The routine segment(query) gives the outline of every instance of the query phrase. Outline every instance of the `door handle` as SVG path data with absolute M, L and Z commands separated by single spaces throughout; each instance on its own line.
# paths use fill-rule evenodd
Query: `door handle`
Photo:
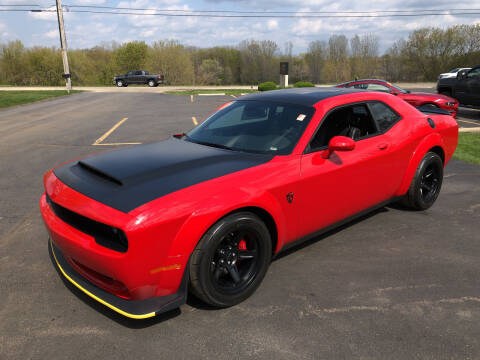
M 384 150 L 388 148 L 389 144 L 385 143 L 382 143 L 378 145 L 378 147 L 380 150 Z

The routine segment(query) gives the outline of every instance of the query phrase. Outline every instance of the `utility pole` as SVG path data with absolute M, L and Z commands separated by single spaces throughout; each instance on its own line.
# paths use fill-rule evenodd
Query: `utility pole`
M 66 81 L 66 89 L 69 94 L 71 87 L 71 76 L 69 68 L 67 53 L 67 48 L 63 17 L 63 12 L 61 2 L 61 0 L 56 0 L 56 4 L 58 21 L 60 37 L 61 48 L 63 64 L 64 69 L 64 73 L 62 76 Z

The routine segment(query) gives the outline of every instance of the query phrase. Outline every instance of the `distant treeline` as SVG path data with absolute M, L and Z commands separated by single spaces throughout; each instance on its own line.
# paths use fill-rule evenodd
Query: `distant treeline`
M 290 64 L 290 82 L 305 81 L 316 83 L 337 83 L 357 78 L 377 77 L 393 81 L 435 81 L 440 73 L 456 67 L 472 66 L 480 63 L 480 24 L 454 26 L 446 29 L 434 28 L 423 28 L 411 32 L 408 38 L 396 41 L 383 55 L 379 55 L 379 37 L 373 34 L 357 35 L 349 39 L 343 35 L 332 35 L 328 41 L 315 40 L 310 43 L 306 52 L 299 55 L 293 55 L 293 43 L 287 43 L 281 48 L 273 41 L 244 40 L 234 47 L 199 48 L 187 46 L 172 40 L 155 42 L 151 45 L 136 41 L 120 44 L 114 42 L 87 49 L 68 50 L 73 85 L 111 85 L 113 76 L 135 69 L 145 69 L 151 72 L 164 74 L 168 84 L 177 85 L 189 84 L 216 85 L 245 84 L 252 85 L 267 81 L 278 81 L 279 62 L 287 60 Z M 27 48 L 19 40 L 0 45 L 0 84 L 19 85 L 63 85 L 64 81 L 61 76 L 63 69 L 60 52 L 57 48 L 37 47 Z

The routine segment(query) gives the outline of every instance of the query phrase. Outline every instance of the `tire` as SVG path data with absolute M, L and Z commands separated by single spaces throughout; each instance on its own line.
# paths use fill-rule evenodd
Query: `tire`
M 156 85 L 155 81 L 151 80 L 148 81 L 148 86 L 151 87 L 155 87 Z
M 402 200 L 403 205 L 415 210 L 425 210 L 431 207 L 437 199 L 440 192 L 443 179 L 443 163 L 439 155 L 433 152 L 428 152 L 421 161 L 417 169 L 408 191 Z
M 121 87 L 125 86 L 122 80 L 117 80 L 116 85 L 118 86 L 116 87 Z
M 192 255 L 189 268 L 191 289 L 193 294 L 205 303 L 218 307 L 229 307 L 244 301 L 257 289 L 264 277 L 271 261 L 272 245 L 270 234 L 265 224 L 254 214 L 247 212 L 240 212 L 229 215 L 220 220 L 209 229 L 200 240 Z

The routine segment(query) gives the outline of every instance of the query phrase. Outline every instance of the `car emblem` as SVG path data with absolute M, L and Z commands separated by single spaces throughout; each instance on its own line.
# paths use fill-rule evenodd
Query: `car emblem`
M 286 196 L 287 201 L 290 203 L 292 203 L 294 198 L 294 194 L 293 192 L 289 192 Z

